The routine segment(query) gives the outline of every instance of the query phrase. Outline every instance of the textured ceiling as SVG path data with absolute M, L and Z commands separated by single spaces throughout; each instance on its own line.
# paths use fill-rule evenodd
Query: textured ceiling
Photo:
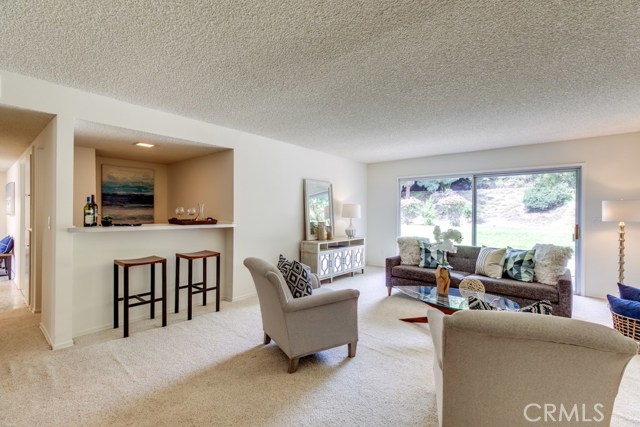
M 371 162 L 636 131 L 640 130 L 640 6 L 637 0 L 546 1 L 417 1 L 218 0 L 214 1 L 86 0 L 48 1 L 22 0 L 0 2 L 0 68 L 107 96 L 367 162 Z

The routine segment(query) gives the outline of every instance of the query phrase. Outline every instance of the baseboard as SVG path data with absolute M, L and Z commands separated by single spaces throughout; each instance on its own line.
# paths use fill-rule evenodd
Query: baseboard
M 69 340 L 69 341 L 54 345 L 49 333 L 48 332 L 42 323 L 41 324 L 40 322 L 39 327 L 45 338 L 52 350 L 57 350 L 73 346 L 74 344 L 73 340 Z

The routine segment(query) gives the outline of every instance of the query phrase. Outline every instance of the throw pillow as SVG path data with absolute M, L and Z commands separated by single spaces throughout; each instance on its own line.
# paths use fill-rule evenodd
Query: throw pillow
M 290 268 L 291 262 L 285 258 L 281 253 L 279 257 L 277 265 L 278 270 L 284 275 L 286 271 Z
M 553 308 L 549 300 L 542 300 L 521 308 L 518 310 L 519 312 L 532 313 L 547 315 L 552 315 Z
M 486 247 L 482 247 L 479 254 L 476 262 L 475 273 L 478 274 L 497 279 L 502 278 L 504 264 L 506 253 L 506 249 L 498 249 Z
M 557 285 L 559 277 L 564 273 L 568 262 L 571 258 L 574 250 L 570 247 L 565 247 L 548 244 L 536 244 L 533 248 L 535 255 L 534 259 L 535 265 L 534 270 L 535 280 L 540 283 L 552 285 Z
M 413 237 L 398 237 L 397 241 L 399 248 L 399 252 L 401 259 L 401 264 L 406 265 L 419 265 L 421 257 L 420 242 L 430 243 L 428 238 L 412 236 Z
M 292 261 L 286 260 L 283 266 L 283 275 L 286 283 L 293 297 L 296 298 L 312 295 L 312 289 L 310 277 L 310 274 L 303 264 L 294 260 Z
M 635 319 L 640 319 L 640 302 L 631 300 L 622 299 L 611 295 L 607 295 L 611 311 L 620 315 Z
M 620 283 L 618 283 L 619 293 L 621 299 L 637 301 L 640 302 L 640 289 L 636 287 L 631 286 Z
M 420 241 L 420 254 L 421 252 L 419 267 L 428 268 L 437 268 L 439 264 L 444 265 L 446 260 L 445 252 L 439 249 L 432 248 L 428 242 Z
M 507 275 L 509 277 L 519 281 L 528 282 L 532 282 L 534 278 L 534 271 L 535 263 L 534 258 L 535 254 L 535 250 L 517 250 L 507 246 L 504 268 L 504 271 Z
M 11 252 L 14 246 L 14 240 L 10 235 L 8 236 L 7 236 L 1 240 L 0 241 L 0 253 L 4 253 L 3 254 Z
M 499 309 L 484 301 L 474 296 L 468 296 L 467 300 L 468 302 L 468 308 L 471 310 L 481 310 L 498 311 Z

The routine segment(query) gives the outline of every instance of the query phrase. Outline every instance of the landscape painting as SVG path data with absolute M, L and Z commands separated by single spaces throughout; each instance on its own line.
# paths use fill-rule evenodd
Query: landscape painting
M 150 169 L 109 165 L 102 165 L 102 216 L 111 216 L 113 224 L 145 224 L 154 222 L 154 171 Z

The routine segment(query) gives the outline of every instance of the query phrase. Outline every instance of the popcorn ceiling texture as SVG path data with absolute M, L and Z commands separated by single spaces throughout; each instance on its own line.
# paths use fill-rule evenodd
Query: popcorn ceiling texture
M 371 162 L 636 131 L 640 130 L 640 14 L 638 0 L 550 1 L 389 1 L 243 0 L 211 1 L 91 0 L 24 0 L 0 2 L 0 68 L 99 94 L 367 162 Z

